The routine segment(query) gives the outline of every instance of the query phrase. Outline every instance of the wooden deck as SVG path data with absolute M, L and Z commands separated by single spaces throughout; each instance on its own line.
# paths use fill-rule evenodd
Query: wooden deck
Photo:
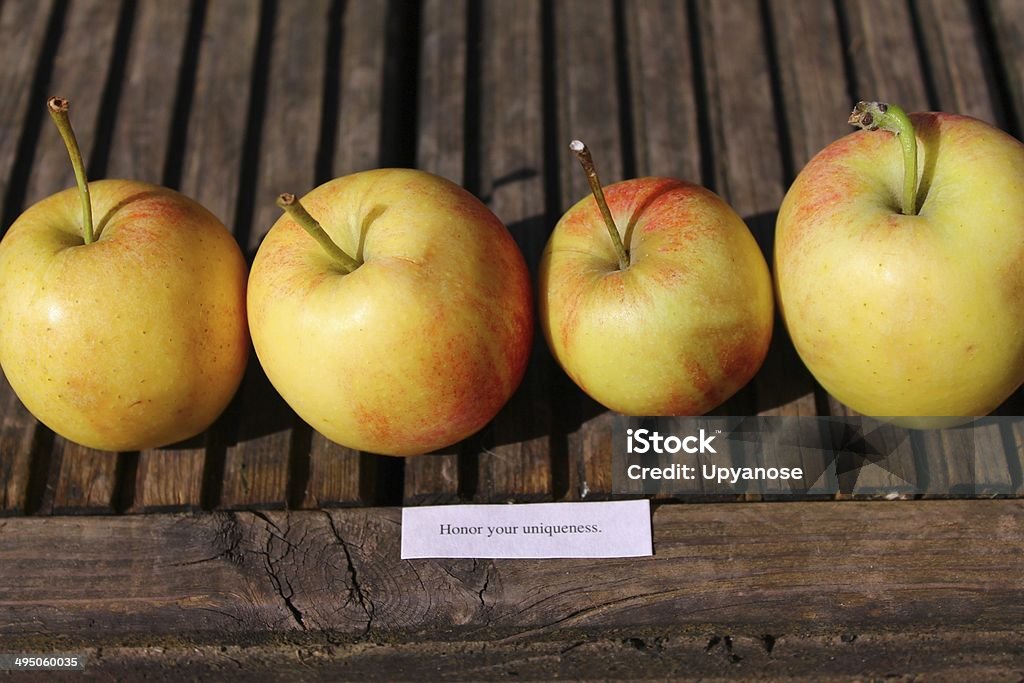
M 578 391 L 553 363 L 539 335 L 523 387 L 483 432 L 442 453 L 403 461 L 341 448 L 311 430 L 276 396 L 254 358 L 237 398 L 209 433 L 174 448 L 114 455 L 80 448 L 35 422 L 0 378 L 0 652 L 86 648 L 96 676 L 213 677 L 413 677 L 426 666 L 449 677 L 807 676 L 897 675 L 1018 680 L 1024 670 L 1024 432 L 992 425 L 976 442 L 987 456 L 975 475 L 985 500 L 866 502 L 893 493 L 911 499 L 895 477 L 862 476 L 841 501 L 763 502 L 753 493 L 731 503 L 684 495 L 662 502 L 654 518 L 656 558 L 637 562 L 398 561 L 396 505 L 598 499 L 610 497 L 611 415 Z M 456 180 L 485 201 L 510 228 L 533 270 L 554 222 L 588 187 L 565 143 L 578 136 L 594 150 L 605 182 L 641 175 L 668 175 L 703 183 L 732 203 L 770 255 L 775 214 L 788 185 L 813 153 L 846 132 L 850 104 L 862 98 L 896 101 L 909 111 L 939 109 L 977 116 L 1021 137 L 1024 120 L 1024 3 L 1019 0 L 556 0 L 1 0 L 0 5 L 0 225 L 4 230 L 27 205 L 74 183 L 66 153 L 44 110 L 48 94 L 66 95 L 91 178 L 128 177 L 176 187 L 205 205 L 231 229 L 250 258 L 279 212 L 273 200 L 282 190 L 303 193 L 329 178 L 378 166 L 415 166 Z M 846 409 L 814 384 L 778 325 L 768 361 L 751 384 L 719 411 L 723 414 L 842 415 Z M 956 440 L 912 436 L 900 459 L 903 481 L 961 483 Z M 1018 394 L 999 410 L 1019 416 L 1024 400 Z

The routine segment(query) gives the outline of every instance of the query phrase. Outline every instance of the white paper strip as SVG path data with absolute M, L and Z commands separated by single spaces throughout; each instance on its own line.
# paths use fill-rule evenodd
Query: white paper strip
M 412 507 L 403 509 L 401 559 L 430 558 L 600 558 L 649 556 L 653 554 L 649 500 L 498 505 L 467 505 Z

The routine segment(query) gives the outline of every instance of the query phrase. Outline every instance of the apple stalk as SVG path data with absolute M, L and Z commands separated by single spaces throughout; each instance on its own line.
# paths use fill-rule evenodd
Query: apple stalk
M 629 265 L 629 255 L 625 248 L 606 201 L 600 181 L 589 149 L 581 140 L 573 140 L 570 144 L 570 148 L 576 155 L 586 175 L 594 196 L 609 232 L 610 237 L 618 259 L 620 270 L 625 270 Z
M 278 196 L 276 204 L 282 209 L 301 227 L 315 239 L 345 273 L 351 273 L 361 264 L 349 255 L 332 240 L 316 219 L 309 214 L 295 195 L 290 193 L 284 193 Z
M 855 107 L 849 118 L 848 122 L 865 130 L 875 130 L 880 129 L 895 133 L 901 144 L 904 162 L 904 177 L 901 212 L 905 215 L 911 216 L 917 214 L 917 140 L 913 125 L 905 111 L 900 106 L 879 102 L 859 101 Z
M 80 149 L 69 119 L 69 102 L 66 98 L 54 96 L 47 99 L 47 107 L 51 117 L 56 126 L 69 154 L 81 199 L 83 218 L 82 236 L 86 246 L 94 241 L 93 218 L 88 181 Z

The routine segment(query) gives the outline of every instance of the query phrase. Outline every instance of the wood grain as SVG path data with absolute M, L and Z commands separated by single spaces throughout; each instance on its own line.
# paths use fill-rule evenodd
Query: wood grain
M 229 230 L 233 229 L 237 211 L 243 140 L 259 17 L 252 4 L 243 0 L 229 0 L 206 4 L 184 150 L 181 191 L 199 202 L 221 220 Z M 139 466 L 140 481 L 136 493 L 136 504 L 144 509 L 197 508 L 203 504 L 204 473 L 218 480 L 222 477 L 223 425 L 222 419 L 208 436 L 150 454 L 142 454 Z M 207 447 L 218 456 L 207 462 Z M 204 472 L 209 464 L 212 472 Z
M 331 680 L 389 681 L 419 679 L 428 669 L 433 677 L 446 680 L 473 681 L 503 678 L 534 680 L 700 679 L 709 680 L 764 677 L 772 679 L 841 680 L 923 679 L 936 681 L 1013 680 L 1019 677 L 1019 632 L 1010 631 L 961 631 L 891 633 L 861 630 L 855 633 L 841 629 L 822 635 L 760 633 L 755 628 L 746 632 L 682 635 L 668 630 L 614 630 L 594 634 L 556 633 L 540 638 L 490 642 L 338 643 L 325 634 L 305 639 L 301 644 L 272 642 L 255 646 L 181 645 L 172 641 L 150 646 L 86 648 L 90 675 L 117 680 L 143 678 L 148 682 L 191 680 L 239 681 L 264 680 L 314 681 Z
M 338 121 L 333 122 L 335 145 L 329 152 L 331 177 L 341 176 L 380 167 L 380 148 L 385 66 L 386 35 L 388 22 L 388 4 L 372 0 L 356 0 L 345 3 L 342 20 L 339 69 L 334 73 L 328 72 L 328 87 L 338 91 Z M 302 494 L 302 508 L 373 503 L 379 486 L 387 486 L 388 468 L 395 465 L 383 456 L 361 453 L 334 443 L 315 431 L 312 435 L 307 482 Z
M 177 88 L 167 86 L 176 82 L 183 62 L 188 25 L 191 13 L 189 4 L 184 2 L 139 4 L 129 44 L 127 67 L 109 152 L 107 177 L 124 178 L 165 185 L 164 174 L 168 158 L 175 151 L 170 149 Z M 171 467 L 178 454 L 164 449 L 150 449 L 140 453 L 136 473 L 135 491 L 141 492 L 134 501 L 134 511 L 187 508 L 191 502 L 198 507 L 201 479 L 195 472 L 184 470 L 185 480 L 175 480 L 159 475 L 160 471 Z M 196 491 L 195 497 L 182 496 L 183 491 Z
M 922 77 L 922 65 L 916 49 L 911 15 L 907 4 L 887 3 L 876 0 L 849 0 L 837 6 L 847 33 L 846 56 L 853 82 L 848 84 L 858 99 L 884 101 L 897 103 L 909 112 L 929 110 L 928 95 Z M 891 427 L 883 428 L 876 436 L 890 454 L 886 467 L 867 467 L 853 470 L 854 463 L 846 463 L 847 474 L 840 477 L 840 487 L 844 496 L 850 493 L 866 497 L 909 496 L 916 488 L 921 477 L 909 432 Z M 858 415 L 829 395 L 829 410 L 833 415 Z
M 419 65 L 417 167 L 461 184 L 465 181 L 464 156 L 466 45 L 466 14 L 467 0 L 427 0 L 423 3 Z M 403 500 L 406 505 L 451 503 L 459 501 L 459 454 L 465 444 L 457 444 L 433 454 L 407 459 L 405 463 Z
M 915 5 L 920 21 L 924 52 L 926 56 L 939 110 L 972 116 L 995 125 L 1005 118 L 999 107 L 999 96 L 983 55 L 984 35 L 973 19 L 969 3 L 920 0 Z M 924 433 L 918 451 L 922 470 L 929 479 L 927 489 L 932 492 L 958 494 L 1006 494 L 1014 488 L 999 424 L 982 420 L 968 433 L 958 430 Z
M 61 633 L 65 644 L 84 642 L 91 646 L 135 636 L 155 638 L 172 634 L 224 644 L 245 641 L 253 632 L 295 634 L 320 630 L 376 642 L 430 633 L 449 640 L 477 640 L 513 636 L 542 638 L 556 633 L 671 628 L 677 633 L 821 633 L 872 628 L 895 632 L 926 625 L 933 632 L 951 629 L 1018 630 L 1024 615 L 1024 500 L 973 501 L 845 502 L 748 504 L 664 505 L 653 514 L 655 557 L 640 559 L 521 561 L 399 560 L 400 510 L 352 508 L 332 511 L 127 516 L 102 518 L 28 517 L 5 520 L 0 548 L 0 639 L 23 638 L 30 633 Z
M 1020 139 L 1024 124 L 1024 13 L 1019 3 L 1009 0 L 994 0 L 988 4 L 991 26 L 996 43 L 991 46 L 1001 65 L 1000 73 L 1006 78 L 1003 84 L 1007 98 L 1012 132 Z M 1018 423 L 1012 427 L 1013 448 L 1008 454 L 1009 467 L 1014 478 L 1015 490 L 1018 495 L 1024 494 L 1024 428 Z M 1024 408 L 1024 397 L 1019 390 L 1011 403 L 1017 414 Z
M 319 140 L 330 0 L 304 0 L 279 4 L 274 21 L 264 118 L 259 148 L 258 172 L 251 225 L 243 248 L 252 256 L 266 233 L 282 214 L 273 202 L 281 192 L 291 192 L 301 196 L 315 186 L 315 165 Z M 290 455 L 308 460 L 308 449 L 292 454 L 292 427 L 298 419 L 272 386 L 254 356 L 238 397 L 239 424 L 235 442 L 226 451 L 221 505 L 228 508 L 252 506 L 285 507 Z
M 54 5 L 53 1 L 27 3 L 6 3 L 0 10 L 0 45 L 5 46 L 5 66 L 0 72 L 0 197 L 7 198 L 11 184 L 20 181 L 12 176 L 19 144 L 29 118 L 44 116 L 44 103 L 28 101 L 32 83 L 43 51 L 45 33 Z M 0 377 L 0 481 L 0 515 L 24 512 L 26 507 L 34 439 L 37 423 L 13 392 L 5 377 Z M 23 207 L 3 206 L 5 215 Z M 2 225 L 0 229 L 6 231 L 8 226 Z
M 128 49 L 126 69 L 109 152 L 106 176 L 113 178 L 125 178 L 157 184 L 165 184 L 164 172 L 169 154 L 174 150 L 169 149 L 177 89 L 171 85 L 176 83 L 183 62 L 187 32 L 191 14 L 189 2 L 149 2 L 138 4 Z
M 573 139 L 580 139 L 590 147 L 603 184 L 608 185 L 625 179 L 620 107 L 629 105 L 618 100 L 619 80 L 617 70 L 613 2 L 605 1 L 573 1 L 554 3 L 553 16 L 554 55 L 547 57 L 555 61 L 554 92 L 556 115 L 553 159 L 557 160 L 557 168 L 548 171 L 558 173 L 558 217 L 590 192 L 586 177 L 567 145 Z M 568 459 L 569 499 L 595 499 L 607 497 L 611 494 L 611 436 L 612 414 L 581 391 L 561 372 L 554 383 L 555 401 L 554 425 L 557 431 L 565 434 Z
M 544 178 L 541 5 L 533 0 L 517 0 L 496 5 L 483 4 L 480 65 L 481 126 L 479 157 L 481 181 L 480 192 L 496 215 L 507 225 L 525 257 L 532 281 L 536 283 L 537 267 L 550 230 L 545 214 Z M 550 379 L 556 369 L 538 328 L 526 374 L 518 391 L 483 434 L 478 459 L 477 499 L 487 501 L 545 501 L 554 497 L 551 446 L 552 414 Z
M 86 1 L 69 6 L 50 84 L 52 93 L 68 98 L 71 104 L 70 115 L 83 157 L 88 164 L 94 149 L 95 138 L 102 123 L 97 121 L 121 10 L 121 2 Z M 53 442 L 51 466 L 58 474 L 54 490 L 43 501 L 42 510 L 96 512 L 113 512 L 117 459 L 115 455 L 86 448 L 56 435 Z M 75 182 L 68 154 L 53 124 L 46 120 L 41 132 L 36 154 L 27 185 L 26 201 L 32 203 L 63 189 L 73 186 Z M 83 35 L 90 35 L 95 42 L 78 40 Z

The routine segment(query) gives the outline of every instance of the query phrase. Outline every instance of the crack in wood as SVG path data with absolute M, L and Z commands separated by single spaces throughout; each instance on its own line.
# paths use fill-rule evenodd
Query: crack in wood
M 346 559 L 348 575 L 350 579 L 350 588 L 349 599 L 355 598 L 366 616 L 367 622 L 362 636 L 367 636 L 372 630 L 376 607 L 372 600 L 365 593 L 359 581 L 358 575 L 348 543 L 341 535 L 329 511 L 322 511 L 335 538 L 342 549 Z

